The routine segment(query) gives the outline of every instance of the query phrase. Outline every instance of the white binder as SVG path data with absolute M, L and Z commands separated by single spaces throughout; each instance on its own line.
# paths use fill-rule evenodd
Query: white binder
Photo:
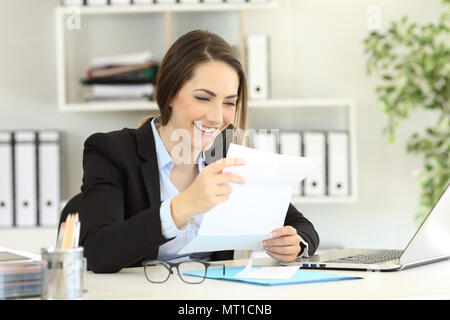
M 15 192 L 16 226 L 20 227 L 37 226 L 37 203 L 36 158 L 36 153 L 35 132 L 31 131 L 24 131 L 22 132 L 15 132 L 14 136 L 15 140 L 14 152 L 15 172 Z
M 256 34 L 247 36 L 247 68 L 249 97 L 252 99 L 269 99 L 269 41 L 268 36 Z
M 82 6 L 83 4 L 83 0 L 63 0 L 62 3 L 63 5 L 68 6 Z
M 277 135 L 269 130 L 263 129 L 259 129 L 253 136 L 253 147 L 261 151 L 273 153 L 278 153 L 277 149 Z
M 325 174 L 326 156 L 326 149 L 325 132 L 303 132 L 303 143 L 304 150 L 303 154 L 305 157 L 309 157 L 321 159 L 321 163 L 318 168 L 313 171 L 309 176 L 305 178 L 304 183 L 304 196 L 321 196 L 325 195 L 326 191 L 326 178 Z
M 38 161 L 39 201 L 40 226 L 57 226 L 59 221 L 60 205 L 61 196 L 60 195 L 60 165 L 61 161 L 60 156 L 60 134 L 56 131 L 42 131 L 38 133 Z
M 9 132 L 0 132 L 0 227 L 13 227 L 13 177 L 12 152 L 12 134 Z
M 327 136 L 328 142 L 328 191 L 329 195 L 349 195 L 350 190 L 349 159 L 349 139 L 348 132 L 328 132 Z
M 110 0 L 110 5 L 130 5 L 131 3 L 131 1 L 129 0 Z
M 153 4 L 153 0 L 134 0 L 133 3 L 134 5 L 149 4 Z
M 86 3 L 86 5 L 90 6 L 103 5 L 107 5 L 108 3 L 108 1 L 106 0 L 87 0 Z
M 301 137 L 301 133 L 293 131 L 292 132 L 284 131 L 280 131 L 280 154 L 292 156 L 301 157 L 302 152 L 301 151 L 301 144 L 302 146 Z M 294 185 L 293 192 L 293 196 L 301 196 L 302 190 L 301 181 Z

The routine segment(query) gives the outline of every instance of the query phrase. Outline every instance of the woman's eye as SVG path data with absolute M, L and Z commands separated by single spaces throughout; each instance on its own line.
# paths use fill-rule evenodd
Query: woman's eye
M 198 100 L 203 101 L 209 101 L 209 98 L 199 97 L 194 97 Z
M 231 106 L 235 106 L 237 104 L 233 103 L 231 103 L 229 102 L 224 104 Z

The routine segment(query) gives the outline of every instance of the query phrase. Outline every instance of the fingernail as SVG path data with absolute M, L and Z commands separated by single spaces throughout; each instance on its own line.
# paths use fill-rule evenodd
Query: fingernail
M 267 241 L 263 241 L 262 244 L 264 248 L 267 246 Z
M 271 234 L 270 232 L 271 237 L 273 238 L 277 236 L 276 232 L 272 232 Z

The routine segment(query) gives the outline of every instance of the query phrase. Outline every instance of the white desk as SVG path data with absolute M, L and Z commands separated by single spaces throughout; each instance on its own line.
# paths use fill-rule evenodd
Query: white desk
M 201 284 L 188 284 L 183 282 L 176 272 L 163 284 L 153 284 L 147 281 L 142 268 L 129 268 L 115 274 L 95 274 L 91 272 L 87 272 L 87 286 L 88 292 L 84 295 L 84 299 L 117 299 L 121 300 L 132 299 L 200 300 L 277 300 L 334 299 L 450 299 L 450 259 L 442 262 L 396 272 L 367 272 L 324 270 L 317 271 L 330 273 L 362 276 L 363 280 L 356 280 L 268 287 L 228 281 L 207 279 Z M 241 266 L 246 264 L 246 259 L 225 261 L 226 266 Z M 255 259 L 254 264 L 276 265 L 274 261 L 270 259 Z

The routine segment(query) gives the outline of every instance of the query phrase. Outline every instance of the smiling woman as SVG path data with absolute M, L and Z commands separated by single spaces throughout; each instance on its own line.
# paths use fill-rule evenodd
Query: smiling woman
M 219 204 L 229 199 L 233 184 L 245 184 L 244 180 L 238 175 L 222 170 L 228 167 L 246 165 L 242 159 L 222 158 L 219 154 L 211 161 L 206 162 L 205 153 L 223 132 L 228 128 L 246 131 L 247 91 L 245 74 L 230 45 L 217 35 L 204 31 L 197 30 L 188 33 L 177 40 L 168 51 L 159 68 L 156 85 L 156 98 L 160 111 L 160 117 L 147 117 L 137 129 L 125 128 L 117 131 L 93 134 L 85 141 L 83 159 L 83 182 L 80 193 L 67 204 L 61 216 L 62 221 L 69 212 L 79 212 L 81 224 L 80 242 L 83 247 L 89 269 L 95 272 L 116 272 L 125 267 L 138 266 L 148 260 L 182 261 L 195 259 L 226 260 L 233 258 L 233 251 L 204 252 L 181 256 L 177 253 L 196 237 L 204 214 Z M 286 214 L 285 226 L 273 231 L 271 239 L 267 239 L 264 244 L 268 254 L 279 261 L 293 261 L 300 255 L 313 254 L 318 245 L 319 238 L 312 224 L 290 204 Z M 230 142 L 223 138 L 224 148 Z

